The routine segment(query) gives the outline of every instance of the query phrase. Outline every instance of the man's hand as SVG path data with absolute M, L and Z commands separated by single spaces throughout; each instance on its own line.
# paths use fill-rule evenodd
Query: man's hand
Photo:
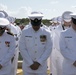
M 39 68 L 40 64 L 38 62 L 34 62 L 34 64 L 33 64 L 29 67 L 33 70 L 37 70 Z
M 34 64 L 33 64 L 29 67 L 33 70 L 35 70 Z
M 0 63 L 0 69 L 2 69 L 2 65 Z
M 34 62 L 35 67 L 38 69 L 40 65 L 40 63 L 36 62 Z
M 76 68 L 76 60 L 73 64 Z

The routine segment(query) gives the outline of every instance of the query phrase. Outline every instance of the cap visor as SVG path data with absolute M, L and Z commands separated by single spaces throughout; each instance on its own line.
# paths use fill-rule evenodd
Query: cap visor
M 64 19 L 64 21 L 69 22 L 72 20 L 70 19 Z

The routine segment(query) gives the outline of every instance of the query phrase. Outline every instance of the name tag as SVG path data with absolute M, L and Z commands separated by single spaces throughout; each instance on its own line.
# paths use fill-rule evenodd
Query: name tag
M 64 38 L 73 38 L 71 36 L 67 36 Z
M 28 37 L 32 38 L 32 36 L 26 36 L 24 37 Z

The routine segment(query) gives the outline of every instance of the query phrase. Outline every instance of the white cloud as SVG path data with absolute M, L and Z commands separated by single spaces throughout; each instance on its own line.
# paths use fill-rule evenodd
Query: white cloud
M 75 6 L 72 6 L 72 8 L 76 8 L 76 4 Z
M 58 4 L 60 2 L 58 1 L 51 1 L 50 4 Z
M 7 6 L 2 4 L 0 4 L 0 10 L 7 10 Z
M 44 15 L 43 19 L 44 18 L 45 19 L 50 19 L 56 16 L 59 16 L 56 9 L 52 9 L 48 8 L 50 9 L 43 9 L 39 10 L 42 11 Z M 56 13 L 58 14 L 55 14 Z M 48 17 L 49 18 L 47 18 L 47 17 Z
M 0 10 L 3 10 L 7 12 L 8 14 L 9 15 L 13 17 L 20 18 L 26 18 L 27 16 L 32 10 L 30 7 L 24 7 L 26 6 L 22 7 L 18 8 L 20 9 L 14 10 L 15 11 L 9 10 L 9 9 L 6 5 L 0 4 Z
M 26 18 L 28 15 L 32 10 L 30 7 L 22 7 L 17 10 L 18 11 L 11 12 L 9 13 L 15 17 L 20 18 Z

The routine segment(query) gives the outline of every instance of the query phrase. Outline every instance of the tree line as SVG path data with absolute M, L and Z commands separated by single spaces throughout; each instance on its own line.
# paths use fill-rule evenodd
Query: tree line
M 23 18 L 21 19 L 17 19 L 16 18 L 15 23 L 19 23 L 19 25 L 23 24 L 21 25 L 27 25 L 29 23 L 29 19 L 27 18 Z M 42 23 L 48 26 L 52 24 L 51 23 L 50 21 L 52 20 L 44 19 L 43 18 Z

